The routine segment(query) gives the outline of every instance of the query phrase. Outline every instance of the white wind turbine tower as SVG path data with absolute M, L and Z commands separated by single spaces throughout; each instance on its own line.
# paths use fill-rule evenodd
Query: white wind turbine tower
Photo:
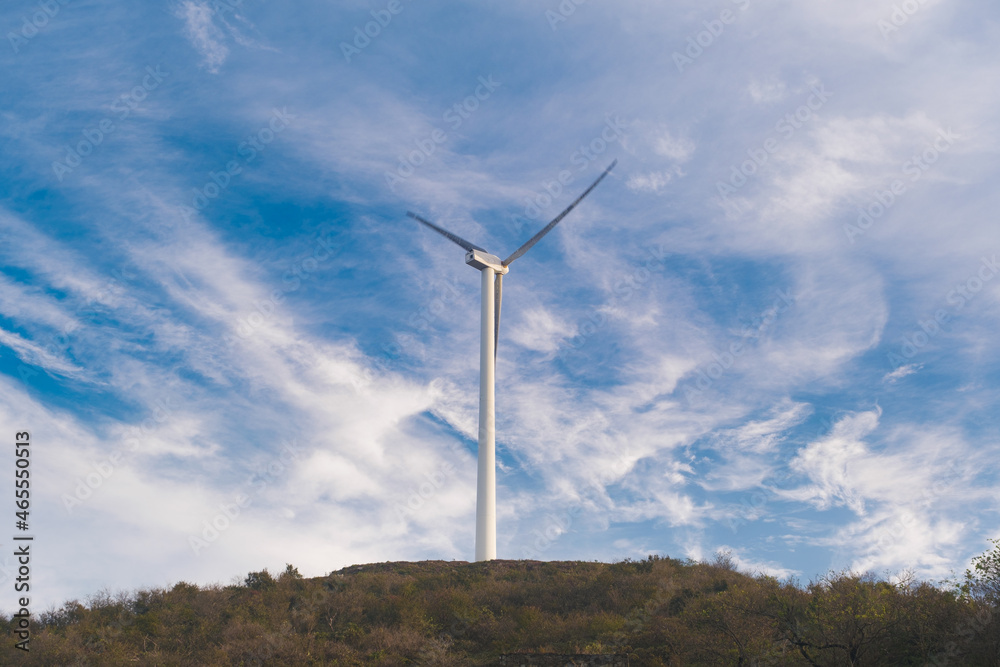
M 475 561 L 496 560 L 496 493 L 495 470 L 495 370 L 502 290 L 502 280 L 512 262 L 523 255 L 558 224 L 571 210 L 601 182 L 616 164 L 616 159 L 586 190 L 552 221 L 503 261 L 479 247 L 437 226 L 412 212 L 407 214 L 466 250 L 465 262 L 481 272 L 482 297 L 481 312 L 480 388 L 476 536 Z

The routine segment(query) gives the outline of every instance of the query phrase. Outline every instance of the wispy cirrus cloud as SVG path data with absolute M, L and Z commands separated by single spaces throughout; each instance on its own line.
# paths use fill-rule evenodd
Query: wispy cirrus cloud
M 208 3 L 191 0 L 186 0 L 178 7 L 177 15 L 185 21 L 185 34 L 202 56 L 206 67 L 211 73 L 218 73 L 229 54 L 229 50 L 223 42 L 225 37 L 221 30 L 215 25 L 214 19 L 215 13 Z

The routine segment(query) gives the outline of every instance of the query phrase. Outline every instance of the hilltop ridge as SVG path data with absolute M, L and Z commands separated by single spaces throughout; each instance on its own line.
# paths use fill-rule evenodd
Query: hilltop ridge
M 946 590 L 911 579 L 893 582 L 868 575 L 836 573 L 805 586 L 763 575 L 738 572 L 725 555 L 708 564 L 653 556 L 641 561 L 601 562 L 500 560 L 484 562 L 440 561 L 370 563 L 347 566 L 322 577 L 303 578 L 291 564 L 282 573 L 250 572 L 239 585 L 198 587 L 181 581 L 169 589 L 142 590 L 126 594 L 99 593 L 83 604 L 75 600 L 33 619 L 36 634 L 25 664 L 272 665 L 498 665 L 503 654 L 520 653 L 627 655 L 630 665 L 873 665 L 930 664 L 997 665 L 1000 645 L 996 600 L 983 578 L 970 573 L 963 589 Z

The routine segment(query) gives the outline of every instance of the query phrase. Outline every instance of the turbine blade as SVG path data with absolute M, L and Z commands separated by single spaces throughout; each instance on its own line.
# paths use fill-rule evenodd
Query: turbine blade
M 449 232 L 419 216 L 413 213 L 408 211 L 407 215 L 437 232 L 463 248 L 467 251 L 475 250 L 479 250 L 483 252 L 489 252 L 484 249 L 467 241 L 456 235 Z
M 584 192 L 553 220 L 506 259 L 501 263 L 505 267 L 524 254 L 543 237 L 548 233 L 570 212 L 578 205 L 580 201 L 590 193 L 607 175 L 612 170 L 618 161 L 614 160 L 611 164 Z
M 502 288 L 503 274 L 496 272 L 495 277 L 494 310 L 494 363 L 496 363 L 498 344 L 499 328 L 501 308 L 502 294 Z

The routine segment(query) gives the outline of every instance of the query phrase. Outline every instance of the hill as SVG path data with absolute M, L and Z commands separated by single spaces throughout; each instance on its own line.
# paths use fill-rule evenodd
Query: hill
M 432 561 L 355 565 L 318 578 L 302 578 L 291 564 L 277 577 L 264 570 L 250 573 L 240 585 L 200 587 L 181 582 L 171 588 L 93 596 L 86 605 L 74 601 L 34 618 L 30 655 L 17 651 L 19 664 L 48 665 L 499 665 L 503 653 L 626 654 L 631 665 L 1000 665 L 1000 636 L 994 583 L 988 568 L 967 574 L 965 583 L 949 591 L 911 580 L 895 582 L 848 573 L 832 574 L 805 587 L 762 575 L 737 572 L 725 556 L 710 564 L 655 557 L 617 563 L 579 562 L 495 561 L 480 563 Z M 4 654 L 14 653 L 9 639 Z

